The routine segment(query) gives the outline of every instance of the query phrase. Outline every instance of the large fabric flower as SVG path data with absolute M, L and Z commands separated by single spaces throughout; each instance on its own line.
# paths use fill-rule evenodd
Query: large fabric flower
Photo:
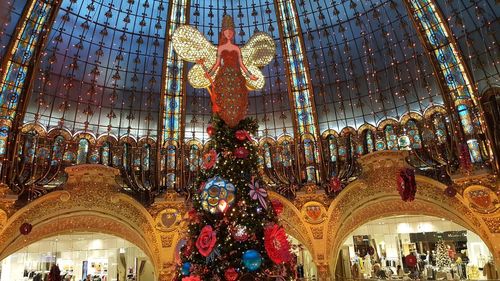
M 216 243 L 216 233 L 209 224 L 202 229 L 200 234 L 196 242 L 196 246 L 201 255 L 205 256 L 206 258 L 211 253 Z
M 216 162 L 218 157 L 217 152 L 213 149 L 210 150 L 210 151 L 203 156 L 203 168 L 207 170 L 213 168 Z
M 267 227 L 264 231 L 264 245 L 267 253 L 270 259 L 277 264 L 284 262 L 289 262 L 292 258 L 290 250 L 290 245 L 285 232 L 284 229 L 276 224 L 274 224 Z
M 236 158 L 243 159 L 247 158 L 250 152 L 244 147 L 239 147 L 235 149 L 234 154 Z
M 405 168 L 400 171 L 398 175 L 397 181 L 397 185 L 398 191 L 403 201 L 407 202 L 415 200 L 415 196 L 417 188 L 416 183 L 414 170 L 409 168 Z
M 259 200 L 261 206 L 267 209 L 267 205 L 266 198 L 268 195 L 266 190 L 260 186 L 259 182 L 254 178 L 256 177 L 252 177 L 251 182 L 249 185 L 250 189 L 250 197 L 254 200 Z

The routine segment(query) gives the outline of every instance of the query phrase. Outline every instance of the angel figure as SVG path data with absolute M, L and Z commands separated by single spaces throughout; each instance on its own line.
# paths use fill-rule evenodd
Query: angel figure
M 248 105 L 248 90 L 262 89 L 264 85 L 264 77 L 259 68 L 264 66 L 272 60 L 275 54 L 275 43 L 271 36 L 262 32 L 255 33 L 241 49 L 234 42 L 235 33 L 233 20 L 231 16 L 225 15 L 222 21 L 222 27 L 217 47 L 211 44 L 198 30 L 191 26 L 184 25 L 175 30 L 172 37 L 173 46 L 178 56 L 184 60 L 196 63 L 188 73 L 188 79 L 193 88 L 207 88 L 211 97 L 212 111 L 216 114 L 231 127 L 235 127 L 246 116 Z

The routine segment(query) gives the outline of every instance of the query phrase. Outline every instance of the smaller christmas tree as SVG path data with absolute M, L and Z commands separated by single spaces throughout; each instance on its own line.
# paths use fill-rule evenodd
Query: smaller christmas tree
M 436 265 L 440 271 L 446 271 L 450 269 L 451 265 L 451 260 L 448 254 L 448 250 L 443 240 L 439 240 L 437 244 L 436 243 L 437 248 L 436 253 Z

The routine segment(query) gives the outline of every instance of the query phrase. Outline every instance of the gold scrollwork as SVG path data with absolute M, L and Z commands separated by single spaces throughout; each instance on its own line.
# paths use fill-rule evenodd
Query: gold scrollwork
M 158 213 L 155 220 L 155 226 L 158 230 L 166 232 L 172 231 L 176 229 L 180 222 L 182 218 L 182 215 L 180 211 L 176 209 L 172 208 L 168 208 Z

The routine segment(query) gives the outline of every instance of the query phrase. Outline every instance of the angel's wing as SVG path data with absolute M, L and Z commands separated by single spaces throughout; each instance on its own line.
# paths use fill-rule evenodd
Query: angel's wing
M 247 42 L 241 49 L 241 51 L 243 62 L 247 67 L 252 66 L 262 67 L 268 64 L 274 57 L 276 48 L 275 43 L 272 37 L 266 33 L 262 32 L 256 32 Z
M 217 48 L 206 39 L 200 31 L 193 27 L 188 25 L 182 25 L 175 30 L 172 36 L 172 43 L 175 51 L 180 58 L 186 61 L 195 62 L 201 59 L 204 60 L 205 67 L 209 69 L 215 64 L 217 56 Z M 195 88 L 205 88 L 210 85 L 210 81 L 205 76 L 205 72 L 202 66 L 197 64 L 189 71 L 188 78 L 190 84 Z
M 258 32 L 253 35 L 241 49 L 241 53 L 243 62 L 249 71 L 251 73 L 257 77 L 258 79 L 254 81 L 246 77 L 246 83 L 247 87 L 251 90 L 262 89 L 265 83 L 264 76 L 258 67 L 262 67 L 266 65 L 274 58 L 276 46 L 274 41 L 272 37 L 266 33 L 262 32 Z

